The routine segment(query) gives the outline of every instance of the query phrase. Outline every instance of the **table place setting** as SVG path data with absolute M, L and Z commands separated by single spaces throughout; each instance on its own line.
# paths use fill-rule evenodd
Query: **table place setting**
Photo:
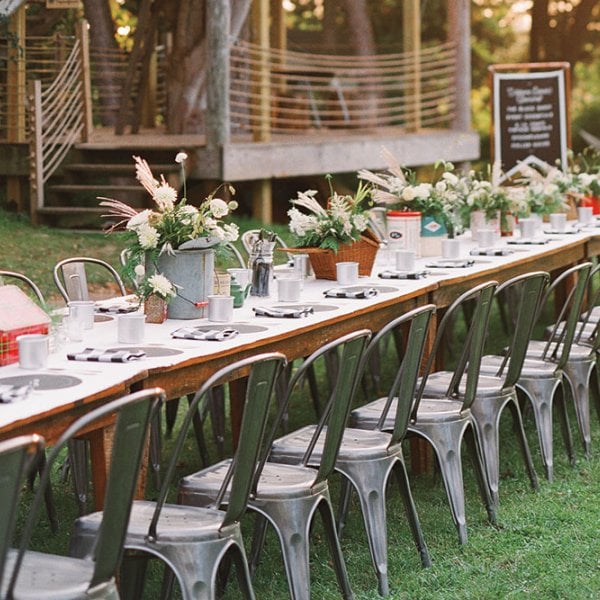
M 23 385 L 0 384 L 0 403 L 13 403 L 22 401 L 27 399 L 34 388 L 34 384 L 32 381 L 31 383 Z
M 379 294 L 379 290 L 375 286 L 370 286 L 361 288 L 358 286 L 350 288 L 334 288 L 324 291 L 323 293 L 326 298 L 353 299 L 367 299 L 375 297 Z
M 237 337 L 240 332 L 232 327 L 218 328 L 188 327 L 183 327 L 171 332 L 171 337 L 178 339 L 183 339 L 203 341 L 217 341 L 215 342 L 225 341 Z
M 260 317 L 281 318 L 305 318 L 315 313 L 313 306 L 304 306 L 302 307 L 255 307 L 252 309 L 255 315 Z
M 143 350 L 135 349 L 134 350 L 113 348 L 103 349 L 89 347 L 81 351 L 67 353 L 67 359 L 73 361 L 83 361 L 109 363 L 122 363 L 129 362 L 145 358 L 146 354 Z

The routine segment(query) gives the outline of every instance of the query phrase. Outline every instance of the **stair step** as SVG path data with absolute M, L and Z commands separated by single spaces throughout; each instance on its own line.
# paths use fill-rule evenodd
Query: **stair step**
M 99 173 L 122 173 L 130 175 L 133 177 L 135 176 L 134 164 L 104 164 L 82 163 L 73 163 L 71 164 L 65 165 L 65 168 L 72 171 Z M 174 163 L 172 164 L 165 164 L 151 165 L 152 172 L 158 174 L 162 173 L 175 172 L 180 169 L 180 165 Z
M 139 185 L 124 185 L 80 184 L 58 184 L 54 185 L 50 185 L 47 189 L 56 192 L 76 193 L 85 192 L 92 192 L 96 193 L 103 192 L 111 192 L 148 193 Z

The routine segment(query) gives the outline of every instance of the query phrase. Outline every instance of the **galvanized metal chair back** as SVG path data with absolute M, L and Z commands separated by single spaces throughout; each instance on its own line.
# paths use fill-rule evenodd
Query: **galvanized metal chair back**
M 0 488 L 2 492 L 0 496 L 0 589 L 5 575 L 5 569 L 7 554 L 12 542 L 16 523 L 17 510 L 19 505 L 19 496 L 25 478 L 32 464 L 43 450 L 44 440 L 39 436 L 34 435 L 30 436 L 21 436 L 0 443 Z
M 89 257 L 72 257 L 59 261 L 55 266 L 53 272 L 53 276 L 56 286 L 66 302 L 72 301 L 89 300 L 89 292 L 85 266 L 86 264 L 93 265 L 106 269 L 110 274 L 118 288 L 121 295 L 124 296 L 128 293 L 119 274 L 110 264 L 103 260 Z
M 157 527 L 161 512 L 165 504 L 189 427 L 192 423 L 195 413 L 203 410 L 203 406 L 208 400 L 210 390 L 217 385 L 241 375 L 249 374 L 242 421 L 237 449 L 213 506 L 217 509 L 221 504 L 230 484 L 227 511 L 221 527 L 240 520 L 246 509 L 249 494 L 260 473 L 259 461 L 264 450 L 261 446 L 267 423 L 268 411 L 275 383 L 286 363 L 286 357 L 280 353 L 265 353 L 236 362 L 221 369 L 211 376 L 196 393 L 189 407 L 181 426 L 156 504 L 155 510 L 149 529 L 149 540 L 157 539 Z
M 568 289 L 565 300 L 561 308 L 542 354 L 543 360 L 551 360 L 556 363 L 557 368 L 563 368 L 568 360 L 571 347 L 575 337 L 587 289 L 589 278 L 593 265 L 589 262 L 584 262 L 566 270 L 553 281 L 547 288 L 541 303 L 537 318 L 541 317 L 543 307 L 554 298 L 553 294 L 565 284 L 569 285 L 570 281 L 575 277 L 575 283 Z M 560 326 L 563 321 L 565 326 Z
M 435 363 L 438 353 L 443 347 L 442 342 L 446 327 L 451 323 L 457 310 L 462 309 L 462 305 L 469 301 L 475 301 L 472 317 L 467 325 L 466 337 L 446 393 L 446 397 L 456 399 L 462 396 L 463 408 L 470 408 L 475 398 L 480 370 L 480 366 L 494 292 L 498 282 L 490 281 L 479 285 L 464 293 L 450 305 L 439 324 L 431 353 L 428 358 L 410 420 L 416 420 L 419 403 L 427 383 L 428 375 L 433 372 Z M 465 375 L 464 392 L 459 394 L 459 387 Z
M 165 398 L 163 390 L 156 388 L 134 393 L 106 404 L 94 410 L 75 421 L 61 436 L 48 454 L 46 466 L 42 474 L 39 487 L 33 501 L 23 533 L 20 547 L 6 597 L 11 597 L 18 578 L 19 572 L 43 498 L 44 489 L 48 484 L 52 467 L 71 438 L 83 431 L 89 431 L 95 422 L 103 422 L 111 415 L 116 414 L 112 450 L 105 496 L 103 516 L 94 550 L 94 569 L 89 588 L 93 588 L 115 577 L 121 559 L 126 531 L 148 430 L 153 415 Z
M 347 421 L 356 386 L 359 379 L 361 359 L 371 335 L 370 330 L 360 330 L 341 337 L 321 347 L 307 358 L 294 374 L 289 383 L 285 399 L 280 405 L 279 413 L 273 433 L 270 439 L 274 439 L 278 425 L 287 408 L 292 393 L 302 385 L 309 371 L 318 360 L 329 355 L 339 355 L 339 366 L 334 379 L 330 381 L 332 392 L 324 409 L 312 439 L 300 464 L 307 466 L 319 438 L 326 425 L 327 429 L 318 473 L 313 485 L 317 485 L 326 479 L 334 470 L 337 455 Z
M 511 311 L 516 317 L 513 325 L 514 331 L 501 364 L 496 375 L 504 378 L 503 388 L 513 387 L 519 379 L 527 352 L 527 348 L 532 336 L 536 318 L 543 295 L 544 290 L 548 284 L 550 277 L 547 272 L 537 271 L 514 277 L 505 282 L 498 287 L 495 294 L 495 298 L 501 301 L 503 296 L 510 295 L 511 300 L 516 298 L 517 304 Z
M 397 399 L 397 405 L 390 445 L 395 445 L 404 438 L 416 398 L 415 392 L 431 318 L 436 309 L 434 305 L 429 304 L 406 313 L 390 322 L 378 332 L 369 344 L 362 359 L 361 374 L 365 374 L 372 352 L 381 347 L 386 339 L 393 335 L 397 346 L 403 342 L 403 348 L 397 348 L 399 356 L 396 374 L 387 394 L 387 398 L 376 428 L 383 432 L 388 413 L 393 402 Z

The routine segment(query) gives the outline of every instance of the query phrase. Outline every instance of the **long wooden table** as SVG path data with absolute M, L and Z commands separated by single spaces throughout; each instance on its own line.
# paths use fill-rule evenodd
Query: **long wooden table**
M 69 424 L 83 413 L 108 400 L 136 389 L 158 386 L 164 388 L 171 399 L 194 391 L 216 370 L 236 360 L 262 352 L 281 351 L 291 360 L 305 356 L 325 343 L 342 335 L 361 328 L 377 331 L 390 320 L 408 310 L 430 302 L 441 308 L 448 306 L 459 294 L 477 284 L 492 279 L 503 281 L 516 275 L 534 270 L 559 271 L 600 252 L 600 237 L 593 233 L 563 236 L 561 241 L 542 247 L 514 247 L 515 253 L 508 257 L 477 257 L 474 268 L 441 270 L 442 276 L 433 270 L 428 278 L 414 282 L 374 279 L 364 284 L 398 287 L 397 293 L 382 294 L 371 300 L 333 300 L 337 304 L 345 304 L 344 311 L 333 311 L 329 317 L 326 313 L 315 313 L 314 318 L 294 320 L 293 324 L 274 324 L 274 318 L 263 321 L 251 316 L 250 305 L 246 306 L 244 316 L 248 323 L 273 324 L 273 330 L 245 342 L 242 335 L 232 341 L 201 348 L 197 342 L 171 339 L 170 332 L 178 326 L 189 323 L 167 321 L 164 325 L 148 326 L 147 345 L 184 348 L 181 357 L 157 358 L 141 361 L 136 372 L 74 400 L 61 403 L 51 409 L 31 412 L 23 419 L 3 420 L 0 406 L 0 440 L 20 434 L 38 432 L 52 443 Z M 103 488 L 106 452 L 103 433 L 99 432 L 92 436 L 95 481 L 98 491 Z M 116 346 L 116 323 L 95 326 L 93 345 L 100 347 Z M 322 303 L 322 289 L 334 286 L 334 282 L 307 282 L 307 290 L 312 289 Z M 15 372 L 16 367 L 0 367 L 0 378 Z M 61 364 L 77 372 L 78 366 L 91 363 L 72 363 L 62 360 Z M 239 419 L 239 407 L 233 406 L 234 418 Z M 261 304 L 278 304 L 260 298 Z M 84 345 L 92 345 L 88 339 Z

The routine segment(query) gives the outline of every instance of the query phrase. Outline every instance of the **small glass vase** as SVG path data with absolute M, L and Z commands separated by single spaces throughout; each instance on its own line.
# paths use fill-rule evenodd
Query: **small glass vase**
M 144 312 L 146 316 L 146 322 L 149 323 L 159 324 L 164 322 L 167 318 L 168 303 L 164 299 L 154 294 L 145 299 L 144 305 Z

